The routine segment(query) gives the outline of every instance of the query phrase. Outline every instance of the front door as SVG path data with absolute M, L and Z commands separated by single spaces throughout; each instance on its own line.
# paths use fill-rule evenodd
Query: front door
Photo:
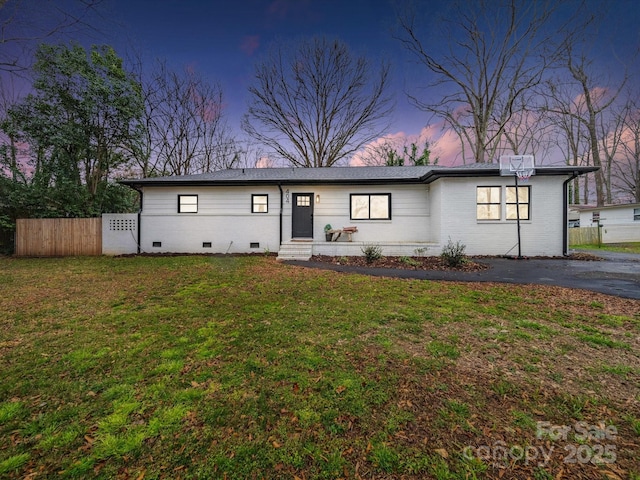
M 292 210 L 292 238 L 313 238 L 313 193 L 292 193 L 292 199 L 293 203 Z

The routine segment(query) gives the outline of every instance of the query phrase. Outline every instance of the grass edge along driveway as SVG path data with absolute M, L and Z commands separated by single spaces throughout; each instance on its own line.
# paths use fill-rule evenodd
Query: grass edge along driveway
M 640 391 L 640 302 L 569 289 L 495 284 L 463 284 L 379 278 L 319 271 L 279 264 L 271 257 L 184 257 L 157 257 L 36 259 L 0 259 L 0 478 L 432 478 L 640 478 Z

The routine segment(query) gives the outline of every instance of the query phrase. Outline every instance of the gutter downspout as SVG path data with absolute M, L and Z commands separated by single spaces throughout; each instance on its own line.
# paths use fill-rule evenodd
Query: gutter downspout
M 574 171 L 571 177 L 563 182 L 563 206 L 564 204 L 563 212 L 563 256 L 568 256 L 568 209 L 569 205 L 568 198 L 568 184 L 573 180 L 579 176 L 579 173 Z
M 281 184 L 278 184 L 278 188 L 280 192 L 280 201 L 279 222 L 279 246 L 283 245 L 282 244 L 283 236 L 282 230 L 283 226 L 283 192 Z
M 137 213 L 137 254 L 141 254 L 141 215 L 143 207 L 143 192 L 141 188 L 132 187 L 140 194 L 140 207 Z

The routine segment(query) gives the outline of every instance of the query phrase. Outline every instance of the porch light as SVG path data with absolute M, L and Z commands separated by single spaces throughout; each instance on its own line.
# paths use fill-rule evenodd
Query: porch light
M 316 205 L 317 204 L 321 203 L 320 202 L 320 196 L 318 193 L 315 198 Z

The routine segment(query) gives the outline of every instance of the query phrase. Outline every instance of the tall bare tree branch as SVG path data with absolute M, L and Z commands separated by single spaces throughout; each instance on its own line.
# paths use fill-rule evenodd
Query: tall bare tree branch
M 305 39 L 290 49 L 283 45 L 276 46 L 268 58 L 257 64 L 254 84 L 249 90 L 251 96 L 248 113 L 243 120 L 243 129 L 250 135 L 270 148 L 280 157 L 292 165 L 304 167 L 328 167 L 343 159 L 347 158 L 364 145 L 382 134 L 387 125 L 381 125 L 390 111 L 390 98 L 385 94 L 389 77 L 389 65 L 383 65 L 375 72 L 367 59 L 353 55 L 343 42 L 322 38 Z
M 505 127 L 515 113 L 522 109 L 521 97 L 540 84 L 546 71 L 555 59 L 553 46 L 562 40 L 553 39 L 547 28 L 553 18 L 556 2 L 521 0 L 480 0 L 472 2 L 459 1 L 452 4 L 445 16 L 430 24 L 439 26 L 440 31 L 435 34 L 424 30 L 425 23 L 418 18 L 415 8 L 408 7 L 399 14 L 398 28 L 395 36 L 427 71 L 430 76 L 425 88 L 439 92 L 439 99 L 426 99 L 417 93 L 410 93 L 410 98 L 417 107 L 438 117 L 459 136 L 462 150 L 471 149 L 471 156 L 462 161 L 484 162 L 493 160 L 502 143 Z M 437 38 L 448 39 L 447 49 L 433 48 L 432 41 Z M 572 30 L 560 26 L 560 30 L 569 37 Z
M 0 2 L 0 71 L 15 73 L 23 72 L 30 67 L 38 44 L 44 42 L 51 43 L 58 41 L 71 39 L 80 32 L 84 33 L 95 32 L 92 16 L 97 13 L 104 0 L 76 0 L 63 4 L 54 0 L 5 0 Z
M 164 175 L 182 175 L 209 172 L 232 167 L 239 163 L 242 153 L 226 122 L 224 114 L 224 99 L 221 87 L 214 82 L 210 82 L 192 70 L 176 71 L 171 69 L 163 62 L 158 62 L 147 76 L 143 74 L 141 66 L 143 62 L 139 61 L 138 69 L 145 103 L 144 130 L 144 141 L 130 147 L 143 176 Z
M 626 75 L 616 88 L 605 87 L 597 74 L 593 73 L 592 61 L 587 58 L 585 54 L 576 53 L 573 45 L 568 45 L 563 52 L 563 61 L 565 70 L 568 74 L 568 80 L 557 79 L 548 81 L 547 111 L 554 114 L 572 118 L 581 124 L 588 139 L 591 158 L 594 166 L 601 167 L 595 173 L 596 201 L 598 206 L 604 205 L 607 198 L 607 179 L 606 166 L 602 161 L 598 124 L 602 122 L 603 117 L 618 97 L 626 82 Z
M 621 157 L 615 162 L 613 172 L 615 186 L 631 198 L 635 203 L 640 203 L 640 104 L 637 93 L 630 93 L 622 114 L 623 126 L 620 140 L 622 153 Z

